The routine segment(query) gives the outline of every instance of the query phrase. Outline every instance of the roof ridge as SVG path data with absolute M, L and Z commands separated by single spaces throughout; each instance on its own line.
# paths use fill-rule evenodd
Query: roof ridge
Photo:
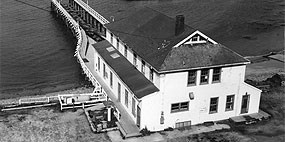
M 172 53 L 173 48 L 172 46 L 170 51 L 169 49 L 169 51 L 163 60 L 162 64 L 160 65 L 159 70 L 160 71 L 165 62 L 165 60 L 166 60 L 168 56 L 170 56 L 171 51 Z
M 174 18 L 167 15 L 159 11 L 147 6 L 144 7 L 147 8 L 151 10 L 161 14 L 170 19 L 174 21 L 176 21 L 175 18 L 174 16 Z M 162 63 L 159 67 L 158 71 L 162 70 L 161 69 L 161 68 L 165 62 L 165 61 L 170 54 L 174 48 L 172 47 L 170 47 L 171 49 L 164 58 Z M 196 29 L 192 27 L 184 23 L 185 26 L 189 26 L 187 27 L 189 28 Z M 190 32 L 189 35 L 191 34 Z
M 217 44 L 223 45 L 221 47 L 233 53 L 247 61 L 250 62 L 250 61 L 251 60 L 247 59 L 238 53 L 229 48 L 224 45 L 220 43 Z
M 169 18 L 174 20 L 175 22 L 175 17 L 171 17 L 159 11 L 147 6 L 143 6 L 150 9 L 163 15 Z M 195 29 L 195 28 L 189 25 L 185 24 L 185 23 L 184 21 L 184 25 L 188 26 L 190 28 Z

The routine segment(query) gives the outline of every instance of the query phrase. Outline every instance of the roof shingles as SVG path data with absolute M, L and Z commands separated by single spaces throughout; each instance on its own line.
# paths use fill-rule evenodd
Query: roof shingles
M 105 25 L 109 30 L 117 36 L 133 50 L 157 70 L 159 69 L 165 58 L 173 46 L 180 41 L 185 38 L 191 33 L 195 31 L 195 29 L 186 25 L 184 32 L 177 36 L 175 34 L 175 19 L 169 17 L 165 15 L 150 8 L 147 7 L 140 10 L 129 17 L 109 24 Z M 165 45 L 163 48 L 163 43 Z
M 121 54 L 116 50 L 113 50 L 109 52 L 107 49 L 113 46 L 107 41 L 105 40 L 98 43 L 93 44 L 93 46 L 100 55 L 104 60 L 116 73 L 119 77 L 129 88 L 134 94 L 137 98 L 141 98 L 149 94 L 159 91 L 159 89 L 141 73 Z M 120 55 L 115 58 L 111 57 L 115 54 L 116 54 Z
M 126 18 L 105 25 L 106 27 L 137 54 L 159 72 L 183 69 L 189 69 L 194 68 L 221 65 L 227 65 L 235 63 L 244 63 L 248 61 L 241 56 L 220 44 L 215 45 L 211 44 L 207 44 L 195 46 L 188 47 L 184 46 L 176 48 L 172 47 L 187 37 L 191 34 L 197 30 L 187 25 L 184 26 L 184 32 L 178 35 L 175 35 L 175 25 L 176 21 L 172 18 L 165 15 L 157 11 L 147 7 L 138 10 L 132 15 Z
M 175 48 L 173 48 L 166 58 L 160 69 L 160 71 L 166 71 L 184 69 L 198 68 L 202 68 L 212 66 L 224 65 L 235 64 L 243 64 L 248 62 L 249 61 L 245 59 L 236 53 L 230 50 L 224 46 L 220 44 L 200 44 L 195 46 L 187 45 L 182 46 Z

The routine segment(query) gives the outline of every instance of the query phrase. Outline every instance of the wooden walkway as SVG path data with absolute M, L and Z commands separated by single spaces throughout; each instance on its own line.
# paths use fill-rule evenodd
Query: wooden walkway
M 105 91 L 108 96 L 113 102 L 121 114 L 121 118 L 119 122 L 117 124 L 124 138 L 134 137 L 137 136 L 141 136 L 140 130 L 139 129 L 136 125 L 135 123 L 119 101 L 117 101 L 117 99 L 115 95 L 104 82 L 95 70 L 94 65 L 94 57 L 90 56 L 89 57 L 87 52 L 87 56 L 85 56 L 83 51 L 85 51 L 85 49 L 81 49 L 79 53 L 81 56 L 81 57 L 85 58 L 90 62 L 85 62 L 85 64 L 94 76 L 101 86 Z M 87 38 L 91 44 L 88 45 L 91 46 L 87 49 L 89 49 L 93 48 L 92 45 L 95 41 L 94 42 L 91 38 Z

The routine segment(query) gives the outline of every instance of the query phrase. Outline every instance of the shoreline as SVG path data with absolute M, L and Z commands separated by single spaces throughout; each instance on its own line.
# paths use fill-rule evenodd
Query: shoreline
M 285 73 L 285 72 L 284 68 L 277 67 L 275 68 L 268 66 L 273 64 L 271 63 L 273 62 L 282 64 L 284 64 L 279 61 L 273 60 L 274 59 L 269 59 L 269 60 L 258 62 L 247 65 L 246 71 L 245 80 L 248 79 L 258 81 L 262 81 L 278 73 Z M 0 101 L 0 105 L 5 105 L 18 103 L 19 99 L 29 98 L 46 97 L 51 97 L 56 96 L 60 94 L 67 94 L 86 93 L 90 93 L 94 90 L 93 86 L 91 86 L 85 85 L 87 86 L 77 87 L 73 88 L 49 93 L 45 93 L 36 95 L 32 95 L 20 96 L 12 98 L 2 99 Z M 262 69 L 261 70 L 262 67 L 267 67 Z
M 82 86 L 76 87 L 74 86 L 69 88 L 72 88 L 70 89 L 66 89 L 60 90 L 61 87 L 55 88 L 47 88 L 49 87 L 43 88 L 39 88 L 35 89 L 34 93 L 28 93 L 30 92 L 34 92 L 30 90 L 24 90 L 24 92 L 20 95 L 15 94 L 10 96 L 11 97 L 6 97 L 4 96 L 9 96 L 9 94 L 4 94 L 3 92 L 3 99 L 0 99 L 0 105 L 3 104 L 7 104 L 10 102 L 15 102 L 22 98 L 42 97 L 45 96 L 49 97 L 50 96 L 57 96 L 58 94 L 73 93 L 87 93 L 92 92 L 92 88 L 91 83 L 89 84 L 83 84 Z M 262 78 L 259 76 L 262 76 L 266 78 L 271 76 L 277 73 L 284 72 L 284 69 L 269 67 L 271 68 L 267 68 L 268 64 L 268 62 L 266 66 L 266 63 L 261 65 L 259 66 L 261 67 L 257 67 L 254 65 L 274 60 L 268 57 L 272 55 L 278 54 L 284 50 L 281 51 L 275 52 L 270 52 L 266 54 L 254 56 L 246 56 L 245 58 L 249 59 L 252 63 L 247 66 L 246 74 L 245 79 L 258 78 Z M 270 67 L 270 62 L 269 65 Z M 264 68 L 259 68 L 262 67 Z M 45 93 L 48 92 L 50 93 Z
M 30 98 L 47 97 L 56 97 L 60 94 L 72 94 L 87 93 L 91 93 L 93 91 L 93 87 L 76 87 L 78 88 L 74 88 L 60 91 L 56 91 L 54 92 L 41 94 L 35 95 L 20 96 L 13 98 L 1 99 L 0 101 L 0 105 L 2 105 L 17 104 L 19 101 L 19 99 Z

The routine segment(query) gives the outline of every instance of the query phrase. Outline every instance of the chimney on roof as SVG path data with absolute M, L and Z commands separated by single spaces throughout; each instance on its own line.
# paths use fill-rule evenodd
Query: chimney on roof
M 184 18 L 185 20 L 184 15 L 178 15 L 176 16 L 175 31 L 175 36 L 177 36 L 182 33 L 184 32 Z

